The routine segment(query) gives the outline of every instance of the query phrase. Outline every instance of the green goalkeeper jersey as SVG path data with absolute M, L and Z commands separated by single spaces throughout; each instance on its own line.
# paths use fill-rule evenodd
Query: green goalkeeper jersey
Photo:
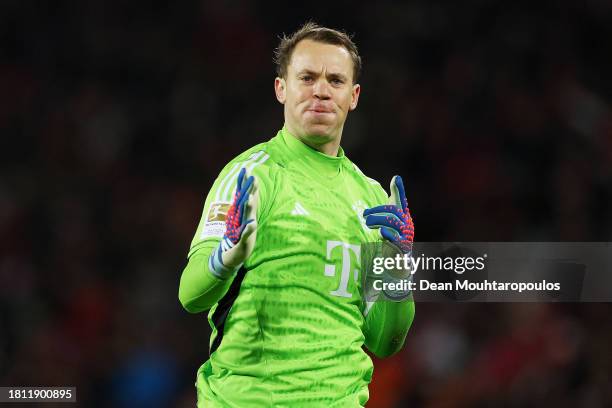
M 257 234 L 254 250 L 234 279 L 223 287 L 223 296 L 209 311 L 208 319 L 213 331 L 210 342 L 210 359 L 199 369 L 196 382 L 199 406 L 244 407 L 286 406 L 291 407 L 345 407 L 364 406 L 368 398 L 368 384 L 372 378 L 373 364 L 363 348 L 366 307 L 360 293 L 360 245 L 381 239 L 378 231 L 366 228 L 362 215 L 363 209 L 387 203 L 387 195 L 379 183 L 365 176 L 340 150 L 337 157 L 327 156 L 307 146 L 283 129 L 275 137 L 244 152 L 229 163 L 220 173 L 207 197 L 202 217 L 189 251 L 189 259 L 202 254 L 207 258 L 223 236 L 225 215 L 233 197 L 238 173 L 243 167 L 255 177 L 258 191 Z M 210 274 L 206 265 L 200 273 Z

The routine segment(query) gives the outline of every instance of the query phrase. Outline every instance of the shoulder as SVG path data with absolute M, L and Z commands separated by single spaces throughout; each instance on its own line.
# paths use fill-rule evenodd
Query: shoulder
M 230 167 L 237 163 L 244 163 L 248 161 L 250 163 L 256 163 L 251 167 L 272 168 L 279 168 L 286 167 L 288 158 L 287 154 L 286 147 L 281 136 L 280 130 L 276 135 L 267 141 L 256 145 L 241 153 L 228 163 L 226 167 Z
M 230 161 L 229 161 L 225 167 L 225 169 L 233 167 L 244 167 L 246 166 L 254 168 L 258 166 L 267 162 L 270 158 L 268 142 L 264 142 L 256 145 L 241 153 L 236 156 Z
M 239 154 L 226 164 L 221 172 L 220 176 L 236 173 L 237 174 L 241 168 L 245 168 L 250 175 L 264 173 L 268 172 L 279 165 L 279 159 L 272 142 L 274 139 L 258 144 Z
M 367 186 L 371 189 L 375 190 L 379 190 L 386 194 L 381 184 L 376 180 L 372 178 L 367 176 L 358 166 L 347 158 L 346 165 L 347 170 L 352 173 L 353 177 L 358 181 L 365 186 Z
M 274 138 L 268 141 L 258 144 L 244 151 L 236 156 L 226 164 L 219 174 L 216 180 L 213 188 L 215 195 L 216 201 L 231 201 L 238 176 L 242 168 L 246 169 L 247 174 L 254 176 L 260 189 L 264 191 L 272 190 L 276 173 L 280 167 L 278 155 L 274 146 Z

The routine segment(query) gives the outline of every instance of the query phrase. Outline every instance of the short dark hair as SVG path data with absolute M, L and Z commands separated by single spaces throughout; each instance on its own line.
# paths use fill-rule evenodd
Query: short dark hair
M 277 75 L 282 78 L 286 78 L 287 72 L 287 68 L 290 62 L 292 54 L 297 44 L 301 41 L 306 39 L 327 44 L 338 45 L 344 47 L 350 54 L 353 64 L 353 83 L 356 83 L 361 71 L 361 59 L 356 44 L 352 41 L 352 37 L 342 31 L 320 26 L 314 22 L 309 21 L 289 36 L 283 35 L 280 39 L 280 43 L 274 52 Z

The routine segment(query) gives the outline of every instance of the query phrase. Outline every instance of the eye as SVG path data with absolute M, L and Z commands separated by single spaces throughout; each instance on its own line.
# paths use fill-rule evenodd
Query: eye
M 312 82 L 313 78 L 311 75 L 304 75 L 300 77 L 300 81 L 301 80 L 305 82 Z
M 340 85 L 344 84 L 344 81 L 338 78 L 333 78 L 331 81 L 332 84 L 335 85 Z

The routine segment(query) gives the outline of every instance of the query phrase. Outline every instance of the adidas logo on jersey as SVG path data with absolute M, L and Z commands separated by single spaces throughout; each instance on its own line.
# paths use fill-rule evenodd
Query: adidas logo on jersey
M 295 206 L 291 213 L 293 215 L 309 215 L 309 212 L 298 202 L 296 202 Z

